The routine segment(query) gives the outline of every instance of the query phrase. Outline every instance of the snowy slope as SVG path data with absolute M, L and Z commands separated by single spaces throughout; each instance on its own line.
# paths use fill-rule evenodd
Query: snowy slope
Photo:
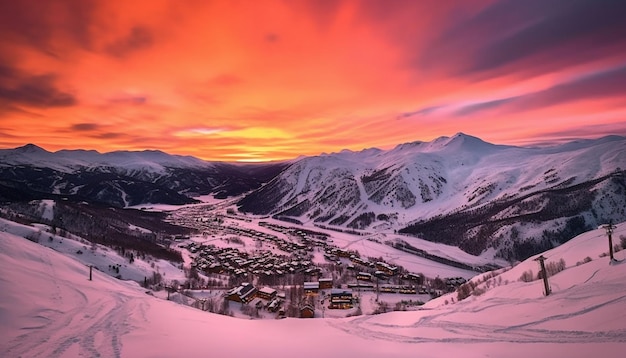
M 133 283 L 116 280 L 96 271 L 93 281 L 88 281 L 86 267 L 73 259 L 9 233 L 0 232 L 0 348 L 6 357 L 61 357 L 94 356 L 171 357 L 240 356 L 277 357 L 289 356 L 308 357 L 382 357 L 431 357 L 452 356 L 475 357 L 508 357 L 549 356 L 586 357 L 594 355 L 605 357 L 622 357 L 626 346 L 626 279 L 624 263 L 609 265 L 608 259 L 595 256 L 607 244 L 598 230 L 577 237 L 545 256 L 562 258 L 568 262 L 568 269 L 552 277 L 553 294 L 543 298 L 540 281 L 528 283 L 513 281 L 496 286 L 481 296 L 469 298 L 459 303 L 438 306 L 434 304 L 426 310 L 337 319 L 244 320 L 207 313 L 150 296 Z M 592 262 L 578 266 L 572 265 L 578 258 L 594 255 Z M 626 234 L 626 225 L 620 224 L 615 236 Z M 523 270 L 537 264 L 529 260 L 518 269 Z M 515 268 L 506 273 L 514 279 Z M 617 253 L 618 259 L 624 259 L 624 251 Z
M 255 214 L 293 217 L 304 223 L 359 230 L 391 233 L 398 230 L 430 240 L 458 246 L 470 253 L 477 255 L 493 246 L 504 258 L 517 258 L 511 238 L 513 230 L 534 243 L 546 244 L 556 239 L 541 237 L 544 229 L 572 237 L 566 232 L 567 220 L 580 215 L 587 227 L 595 227 L 602 222 L 626 220 L 626 192 L 623 171 L 626 167 L 626 137 L 610 136 L 594 140 L 576 141 L 550 148 L 531 148 L 494 145 L 460 132 L 452 137 L 442 137 L 429 142 L 406 143 L 387 151 L 369 149 L 361 152 L 346 151 L 301 159 L 266 185 L 253 192 L 239 202 L 241 211 Z M 436 225 L 450 227 L 457 222 L 470 222 L 466 227 L 456 228 L 446 236 Z M 449 219 L 450 222 L 432 225 L 422 225 L 424 221 Z M 484 226 L 492 221 L 495 225 Z
M 53 235 L 47 225 L 37 224 L 30 226 L 20 224 L 0 218 L 0 231 L 26 238 L 48 248 L 72 258 L 86 267 L 91 265 L 95 269 L 114 277 L 120 277 L 121 279 L 142 282 L 145 277 L 151 278 L 154 273 L 159 273 L 165 281 L 177 280 L 182 282 L 186 279 L 182 269 L 168 261 L 147 256 L 145 261 L 137 257 L 132 264 L 124 257 L 114 250 L 108 247 L 90 242 L 78 236 L 70 234 L 63 236 Z M 113 270 L 112 266 L 117 267 L 117 271 Z
M 447 212 L 465 206 L 479 205 L 489 200 L 518 195 L 531 188 L 535 191 L 548 189 L 566 181 L 569 186 L 610 174 L 618 168 L 626 168 L 626 138 L 616 136 L 606 137 L 596 140 L 573 142 L 560 146 L 548 148 L 529 148 L 493 145 L 474 137 L 459 133 L 452 137 L 442 137 L 429 142 L 417 142 L 400 145 L 389 151 L 374 150 L 370 149 L 359 152 L 346 151 L 302 159 L 293 165 L 266 187 L 259 189 L 269 192 L 271 187 L 285 194 L 284 197 L 272 198 L 257 194 L 255 198 L 266 199 L 271 206 L 264 206 L 265 212 L 244 200 L 241 209 L 254 212 L 277 214 L 288 210 L 307 200 L 310 204 L 306 210 L 293 210 L 304 220 L 314 220 L 325 214 L 329 215 L 329 220 L 319 220 L 326 222 L 341 215 L 371 211 L 377 214 L 395 212 L 406 219 L 399 219 L 401 224 L 423 217 Z M 341 198 L 343 202 L 352 204 L 345 208 L 337 209 L 332 198 Z

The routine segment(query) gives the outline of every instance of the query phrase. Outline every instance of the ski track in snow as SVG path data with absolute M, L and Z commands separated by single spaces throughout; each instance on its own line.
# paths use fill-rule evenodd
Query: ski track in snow
M 373 339 L 403 343 L 517 343 L 548 343 L 552 344 L 579 343 L 626 343 L 626 329 L 598 331 L 590 331 L 555 329 L 548 329 L 535 327 L 550 322 L 556 322 L 566 319 L 586 314 L 607 306 L 620 307 L 626 306 L 626 292 L 618 297 L 611 298 L 592 306 L 564 314 L 557 314 L 534 320 L 521 324 L 509 326 L 475 323 L 467 323 L 454 321 L 455 316 L 458 312 L 429 313 L 412 324 L 404 325 L 379 323 L 376 316 L 364 316 L 348 321 L 328 321 L 329 326 L 352 335 L 356 335 L 369 340 Z M 510 299 L 496 299 L 468 311 L 474 313 L 493 309 L 511 307 Z M 533 301 L 528 299 L 519 303 Z M 441 331 L 448 332 L 442 335 Z M 398 332 L 408 332 L 403 334 Z M 437 336 L 442 338 L 433 338 Z
M 145 304 L 140 300 L 130 298 L 122 294 L 112 293 L 117 297 L 113 300 L 101 298 L 93 301 L 88 295 L 78 289 L 74 288 L 71 282 L 63 282 L 56 276 L 54 266 L 48 252 L 42 259 L 49 268 L 51 275 L 54 279 L 54 289 L 50 293 L 51 307 L 57 306 L 62 309 L 41 309 L 37 317 L 41 325 L 22 328 L 25 332 L 9 343 L 5 356 L 12 357 L 59 357 L 71 355 L 75 352 L 80 357 L 121 357 L 122 342 L 119 337 L 131 331 L 128 325 L 128 317 L 139 313 L 145 322 Z M 63 302 L 72 302 L 72 307 L 63 306 Z M 50 351 L 51 347 L 55 347 L 54 351 Z
M 530 351 L 546 357 L 543 345 L 552 345 L 553 352 L 569 351 L 555 356 L 589 356 L 590 352 L 618 358 L 626 343 L 624 272 L 626 261 L 609 264 L 607 256 L 582 265 L 571 266 L 549 278 L 554 291 L 548 298 L 541 295 L 542 283 L 538 280 L 527 283 L 518 281 L 519 274 L 537 265 L 532 258 L 501 274 L 507 283 L 495 286 L 481 295 L 448 305 L 441 302 L 457 296 L 445 295 L 426 304 L 424 310 L 311 321 L 290 319 L 266 322 L 240 321 L 166 303 L 148 295 L 135 284 L 115 280 L 95 270 L 93 283 L 87 280 L 85 265 L 54 251 L 8 233 L 0 233 L 0 268 L 15 275 L 0 275 L 0 315 L 8 317 L 5 324 L 13 330 L 0 344 L 1 357 L 53 357 L 179 356 L 180 348 L 188 348 L 187 352 L 205 352 L 207 335 L 216 334 L 214 345 L 219 347 L 217 356 L 241 356 L 265 343 L 278 357 L 287 344 L 292 352 L 303 353 L 301 342 L 310 343 L 310 334 L 335 339 L 333 348 L 345 356 L 345 350 L 367 341 L 363 357 L 379 356 L 380 346 L 399 350 L 399 357 L 415 356 L 412 348 L 421 343 L 433 344 L 431 357 L 445 356 L 446 348 L 452 347 L 455 352 L 474 351 L 482 356 L 509 356 L 511 344 L 521 344 L 514 356 L 523 358 Z M 587 254 L 596 257 L 605 240 L 589 241 L 589 237 L 597 237 L 597 232 L 590 232 L 546 253 L 556 259 L 564 257 L 558 252 L 568 252 L 564 259 L 570 263 Z M 248 328 L 260 332 L 261 337 L 251 343 L 240 339 L 242 331 L 250 337 Z M 15 224 L 0 222 L 2 230 L 30 232 Z M 626 224 L 621 224 L 615 232 L 616 236 L 626 234 Z M 310 357 L 319 356 L 319 352 L 307 351 L 310 355 L 295 355 Z M 323 331 L 309 330 L 304 338 L 302 332 L 312 327 Z M 621 251 L 615 259 L 622 259 L 626 251 Z M 233 346 L 229 338 L 234 338 L 240 344 Z M 153 350 L 141 354 L 147 346 Z

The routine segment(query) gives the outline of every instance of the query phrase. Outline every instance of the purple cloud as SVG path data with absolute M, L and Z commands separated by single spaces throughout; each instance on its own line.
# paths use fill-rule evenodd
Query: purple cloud
M 626 23 L 623 19 L 626 12 L 626 2 L 617 0 L 506 0 L 497 2 L 472 17 L 462 19 L 446 30 L 418 55 L 417 63 L 421 68 L 444 67 L 453 74 L 483 79 L 514 71 L 537 73 L 543 73 L 567 66 L 571 66 L 613 54 L 626 54 L 626 46 L 621 46 L 626 36 Z

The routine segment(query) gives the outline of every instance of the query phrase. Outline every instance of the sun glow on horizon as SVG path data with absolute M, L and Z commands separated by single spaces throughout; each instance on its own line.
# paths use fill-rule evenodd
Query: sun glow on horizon
M 573 4 L 564 0 L 553 3 L 480 0 L 427 3 L 416 1 L 321 1 L 205 2 L 158 2 L 84 1 L 45 2 L 25 0 L 0 3 L 0 132 L 0 148 L 13 148 L 30 142 L 52 150 L 76 148 L 95 149 L 101 152 L 154 148 L 172 153 L 220 161 L 272 161 L 347 149 L 382 148 L 464 132 L 498 144 L 554 142 L 564 138 L 626 134 L 626 49 L 620 45 L 626 24 L 613 15 L 626 10 L 625 4 L 598 4 L 590 0 Z

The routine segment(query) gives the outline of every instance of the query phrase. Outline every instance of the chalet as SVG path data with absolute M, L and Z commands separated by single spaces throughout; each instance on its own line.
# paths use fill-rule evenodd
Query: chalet
M 421 275 L 412 273 L 408 273 L 404 275 L 403 274 L 403 279 L 414 281 L 418 285 L 422 285 L 423 283 L 424 277 Z
M 257 291 L 257 297 L 267 300 L 272 300 L 276 297 L 277 293 L 278 292 L 274 289 L 267 287 L 263 287 Z
M 268 303 L 267 307 L 268 311 L 273 312 L 275 312 L 279 310 L 281 305 L 282 305 L 282 300 L 277 298 L 274 299 Z
M 333 253 L 340 257 L 343 257 L 348 258 L 353 254 L 348 251 L 340 249 L 335 249 L 332 251 L 334 251 Z
M 315 313 L 314 308 L 310 305 L 307 304 L 307 305 L 302 306 L 300 309 L 300 317 L 303 318 L 314 318 Z
M 353 254 L 350 258 L 350 260 L 354 263 L 365 266 L 369 265 L 368 264 L 365 260 L 361 259 L 361 258 L 354 255 Z
M 330 296 L 330 300 L 329 309 L 349 309 L 353 307 L 352 300 L 352 291 L 347 290 L 343 289 L 332 289 Z
M 398 267 L 394 266 L 392 266 L 384 262 L 379 261 L 375 263 L 376 269 L 383 272 L 387 275 L 392 276 L 398 273 Z
M 332 278 L 321 278 L 318 280 L 319 284 L 319 289 L 330 289 L 333 287 L 333 283 Z
M 452 287 L 455 288 L 467 282 L 466 279 L 465 279 L 461 277 L 457 277 L 455 278 L 447 278 L 446 277 L 445 282 L 448 287 Z
M 333 262 L 337 261 L 337 259 L 336 255 L 332 254 L 325 254 L 324 257 L 329 261 Z
M 369 273 L 363 272 L 359 272 L 357 275 L 357 280 L 370 281 L 372 281 L 372 275 Z
M 393 285 L 381 285 L 379 289 L 381 291 L 379 292 L 390 293 L 397 293 L 399 290 L 399 286 Z
M 317 294 L 320 288 L 320 282 L 318 281 L 314 282 L 304 282 L 303 287 L 305 295 L 306 294 Z
M 378 278 L 378 279 L 385 280 L 389 279 L 389 277 L 385 272 L 378 270 L 376 272 L 375 270 L 374 276 Z
M 354 289 L 362 291 L 372 291 L 374 290 L 374 286 L 373 284 L 363 283 L 349 283 L 347 284 L 348 288 Z
M 212 263 L 214 264 L 210 264 L 205 270 L 205 272 L 210 273 L 221 273 L 225 270 L 224 269 L 222 265 L 218 263 Z
M 239 286 L 231 289 L 225 293 L 226 299 L 237 302 L 243 303 L 247 303 L 251 301 L 255 296 L 258 290 L 250 283 L 243 283 Z

